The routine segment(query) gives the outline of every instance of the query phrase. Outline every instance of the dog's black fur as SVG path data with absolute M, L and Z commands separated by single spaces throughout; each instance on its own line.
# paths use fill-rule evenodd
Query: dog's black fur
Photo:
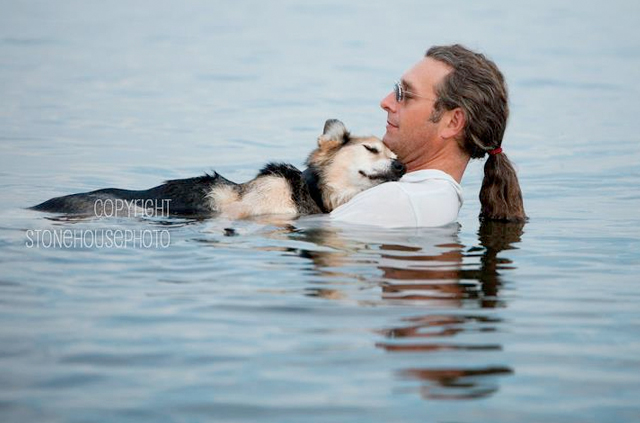
M 118 199 L 136 201 L 146 200 L 157 201 L 169 201 L 168 212 L 173 215 L 211 215 L 212 211 L 208 204 L 206 196 L 215 187 L 221 185 L 232 186 L 236 189 L 241 190 L 242 186 L 229 180 L 215 172 L 211 175 L 207 174 L 199 177 L 171 180 L 167 181 L 163 184 L 147 190 L 130 190 L 114 188 L 103 189 L 53 198 L 30 208 L 37 211 L 74 214 L 85 214 L 92 213 L 97 200 Z M 307 169 L 304 173 L 292 165 L 284 163 L 269 163 L 258 172 L 258 176 L 275 176 L 285 178 L 291 186 L 294 200 L 300 209 L 300 214 L 313 214 L 326 212 L 318 187 L 319 178 L 318 173 L 311 168 Z
M 183 215 L 194 215 L 211 212 L 205 205 L 205 197 L 212 187 L 220 183 L 236 185 L 216 173 L 212 175 L 207 174 L 203 176 L 185 179 L 170 180 L 163 184 L 147 190 L 129 190 L 114 188 L 109 188 L 83 193 L 75 194 L 53 198 L 30 208 L 38 211 L 75 214 L 85 214 L 92 210 L 97 200 L 117 199 L 128 200 L 155 200 L 159 201 L 170 200 L 170 210 L 172 214 Z

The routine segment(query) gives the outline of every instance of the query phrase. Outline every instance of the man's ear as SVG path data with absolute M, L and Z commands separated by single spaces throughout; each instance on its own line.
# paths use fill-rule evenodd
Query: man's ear
M 459 107 L 452 110 L 446 111 L 443 115 L 441 120 L 442 124 L 440 132 L 441 137 L 445 139 L 459 137 L 463 133 L 466 123 L 466 116 L 463 110 Z
M 349 138 L 349 133 L 344 124 L 340 120 L 334 119 L 328 119 L 325 123 L 322 135 L 318 139 L 318 143 L 319 147 L 324 147 L 335 146 L 343 144 L 347 142 Z

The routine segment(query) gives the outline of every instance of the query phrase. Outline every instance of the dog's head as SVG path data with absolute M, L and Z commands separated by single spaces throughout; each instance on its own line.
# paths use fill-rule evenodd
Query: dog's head
M 373 136 L 363 137 L 351 136 L 342 122 L 336 119 L 326 120 L 323 133 L 318 139 L 318 148 L 312 152 L 307 161 L 307 165 L 319 174 L 319 186 L 326 207 L 330 210 L 348 201 L 358 193 L 384 182 L 398 180 L 405 172 L 405 166 L 397 160 L 397 156 L 378 138 Z

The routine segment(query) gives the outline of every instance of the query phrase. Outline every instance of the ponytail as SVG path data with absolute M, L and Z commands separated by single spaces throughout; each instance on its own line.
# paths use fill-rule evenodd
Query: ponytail
M 516 172 L 512 164 L 504 153 L 490 154 L 484 166 L 484 176 L 479 196 L 481 205 L 480 219 L 516 222 L 524 222 L 527 218 L 525 214 L 522 195 Z

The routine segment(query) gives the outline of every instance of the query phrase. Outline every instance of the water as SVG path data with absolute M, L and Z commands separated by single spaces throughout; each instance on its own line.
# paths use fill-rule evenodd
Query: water
M 495 1 L 454 5 L 449 2 L 237 2 L 0 2 L 0 184 L 0 419 L 4 422 L 47 421 L 202 422 L 425 422 L 640 422 L 640 319 L 638 274 L 640 258 L 640 151 L 637 124 L 640 62 L 639 9 L 637 2 L 542 2 L 527 6 Z M 482 163 L 472 163 L 463 180 L 465 202 L 457 225 L 436 229 L 387 231 L 330 225 L 325 219 L 231 221 L 146 218 L 61 219 L 23 209 L 53 196 L 111 186 L 144 189 L 166 179 L 193 176 L 214 168 L 232 180 L 247 181 L 266 160 L 285 160 L 301 166 L 326 118 L 341 118 L 355 134 L 382 134 L 385 116 L 377 105 L 398 75 L 415 62 L 429 45 L 460 42 L 488 53 L 502 68 L 510 85 L 512 114 L 503 147 L 518 166 L 530 222 L 524 225 L 479 224 L 477 219 Z M 39 234 L 72 231 L 96 236 L 110 231 L 168 233 L 169 247 L 46 248 L 52 239 L 28 242 Z

